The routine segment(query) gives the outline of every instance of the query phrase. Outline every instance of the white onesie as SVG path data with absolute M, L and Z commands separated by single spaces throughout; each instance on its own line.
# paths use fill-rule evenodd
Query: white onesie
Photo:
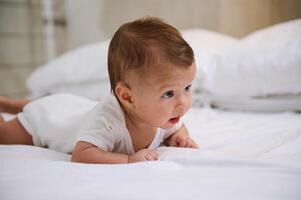
M 112 94 L 100 102 L 92 101 L 85 98 L 69 94 L 60 93 L 41 98 L 30 103 L 25 106 L 22 113 L 19 113 L 17 116 L 24 128 L 32 135 L 35 146 L 40 146 L 45 147 L 65 153 L 71 153 L 77 141 L 85 141 L 93 144 L 105 151 L 128 154 L 129 155 L 134 153 L 134 149 L 132 143 L 130 135 L 126 127 L 124 115 L 123 111 L 116 98 Z M 181 128 L 183 122 L 179 121 L 173 128 L 167 130 L 158 128 L 155 136 L 148 148 L 153 149 L 157 148 L 164 140 L 176 131 Z

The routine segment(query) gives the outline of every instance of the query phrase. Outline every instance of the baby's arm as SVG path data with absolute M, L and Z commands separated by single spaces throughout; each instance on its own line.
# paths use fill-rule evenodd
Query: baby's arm
M 197 148 L 198 148 L 198 146 L 194 141 L 189 135 L 188 131 L 184 124 L 183 123 L 182 127 L 169 137 L 165 140 L 165 144 L 169 146 L 176 147 Z
M 79 141 L 76 145 L 73 151 L 71 161 L 74 162 L 102 164 L 117 164 L 130 163 L 142 161 L 146 161 L 157 160 L 158 156 L 158 154 L 153 150 L 146 149 L 142 149 L 135 153 L 131 155 L 129 155 L 117 153 L 106 152 L 92 144 L 87 142 Z

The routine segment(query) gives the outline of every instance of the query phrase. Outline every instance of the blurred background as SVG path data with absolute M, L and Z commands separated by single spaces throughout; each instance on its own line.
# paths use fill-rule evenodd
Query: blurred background
M 256 30 L 281 22 L 301 17 L 301 0 L 85 0 L 0 0 L 0 96 L 21 97 L 27 96 L 26 79 L 33 70 L 52 59 L 70 50 L 86 44 L 108 39 L 121 24 L 145 16 L 156 16 L 162 18 L 179 29 L 198 28 L 206 29 L 223 33 L 240 38 Z

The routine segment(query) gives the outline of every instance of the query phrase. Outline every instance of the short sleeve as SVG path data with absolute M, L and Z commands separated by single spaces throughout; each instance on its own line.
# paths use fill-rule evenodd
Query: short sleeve
M 164 139 L 165 139 L 171 136 L 171 135 L 177 131 L 181 128 L 183 124 L 181 118 L 177 124 L 175 124 L 175 126 L 169 129 L 165 129 L 164 132 Z
M 112 125 L 111 125 L 109 120 L 106 120 L 106 115 L 98 110 L 97 105 L 91 112 L 86 119 L 83 127 L 81 128 L 77 141 L 83 141 L 88 142 L 96 146 L 105 151 L 110 152 L 113 150 L 115 142 L 115 138 L 112 129 Z

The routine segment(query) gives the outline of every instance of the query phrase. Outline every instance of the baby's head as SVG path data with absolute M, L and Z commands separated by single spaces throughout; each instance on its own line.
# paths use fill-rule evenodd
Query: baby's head
M 158 120 L 153 119 L 156 110 L 170 119 L 171 124 L 177 121 L 188 109 L 191 103 L 191 94 L 190 87 L 195 75 L 195 67 L 193 50 L 183 38 L 177 29 L 169 25 L 157 18 L 148 17 L 124 24 L 117 31 L 114 35 L 109 45 L 108 62 L 108 68 L 111 86 L 111 90 L 117 98 L 126 112 L 132 112 L 133 117 L 142 118 L 152 124 L 160 127 L 164 125 Z M 168 111 L 164 112 L 164 107 L 169 107 Z M 153 116 L 145 116 L 145 113 L 149 113 Z

